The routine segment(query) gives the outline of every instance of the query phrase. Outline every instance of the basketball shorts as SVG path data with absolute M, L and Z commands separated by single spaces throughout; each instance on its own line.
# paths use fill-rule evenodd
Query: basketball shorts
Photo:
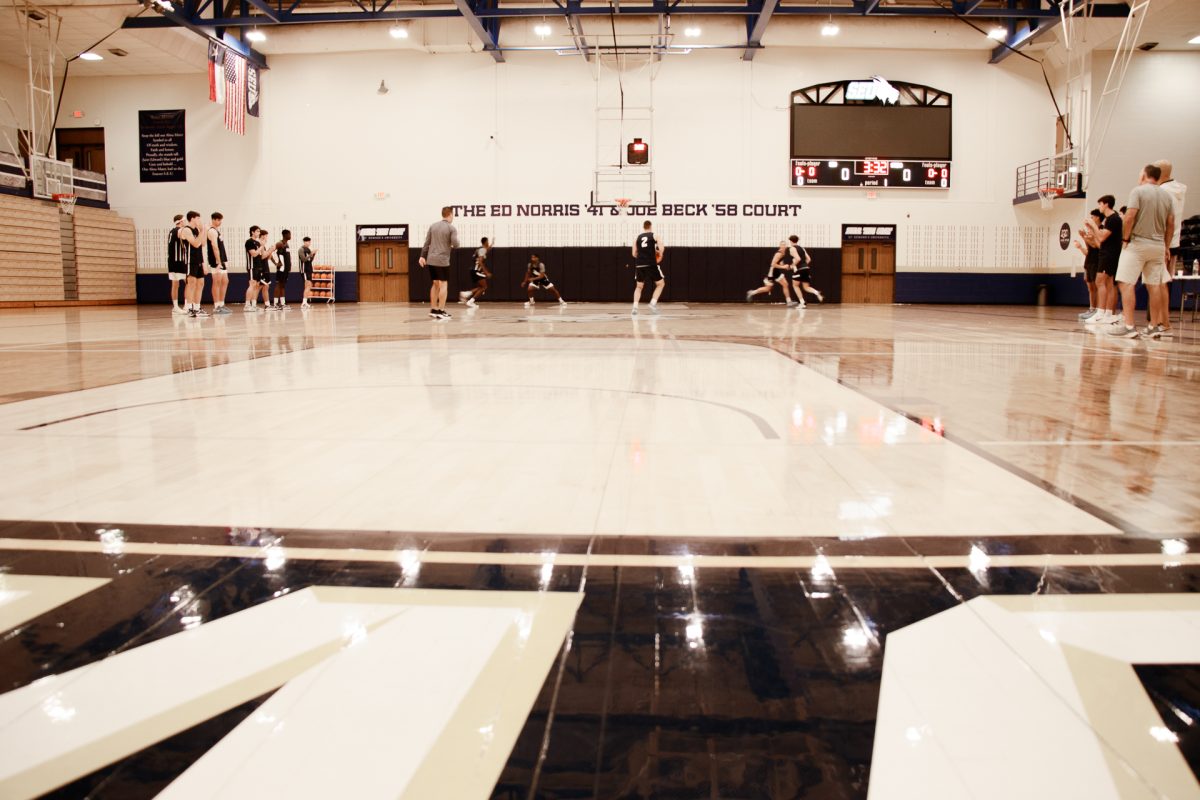
M 485 274 L 477 272 L 472 272 L 471 279 L 473 284 L 478 284 L 483 281 L 488 277 Z
M 202 278 L 206 275 L 204 265 L 202 264 L 193 264 L 188 266 L 188 276 L 194 278 Z
M 529 286 L 544 290 L 546 290 L 553 288 L 553 283 L 547 278 L 541 278 L 531 282 Z
M 313 269 L 312 264 L 306 264 L 301 267 L 301 272 L 306 282 L 311 282 L 313 279 Z
M 1098 262 L 1098 272 L 1102 272 L 1110 277 L 1115 278 L 1117 272 L 1119 261 L 1119 256 L 1106 256 L 1102 249 Z
M 1138 238 L 1129 243 L 1121 253 L 1116 278 L 1121 283 L 1136 284 L 1139 274 L 1146 285 L 1161 285 L 1167 277 L 1165 262 L 1165 245 L 1161 242 Z
M 266 285 L 270 283 L 271 276 L 268 266 L 264 264 L 259 265 L 255 265 L 252 272 L 252 280 L 261 284 Z
M 771 274 L 768 274 L 763 277 L 762 281 L 765 286 L 769 286 L 773 285 L 780 276 Z
M 279 266 L 275 274 L 275 282 L 282 283 L 286 282 L 290 274 L 290 267 Z
M 635 279 L 637 283 L 655 283 L 664 279 L 661 267 L 657 265 L 639 265 L 635 267 Z
M 448 281 L 449 275 L 449 266 L 440 266 L 428 265 L 428 268 L 430 275 L 432 281 L 440 281 L 444 282 Z
M 187 275 L 187 266 L 183 263 L 172 263 L 168 265 L 168 274 L 169 280 L 174 281 L 183 280 Z
M 805 267 L 792 272 L 791 278 L 793 282 L 807 283 L 812 284 L 812 276 L 810 268 Z
M 1099 268 L 1099 263 L 1100 259 L 1098 251 L 1089 250 L 1084 262 L 1085 276 L 1087 282 L 1094 282 Z

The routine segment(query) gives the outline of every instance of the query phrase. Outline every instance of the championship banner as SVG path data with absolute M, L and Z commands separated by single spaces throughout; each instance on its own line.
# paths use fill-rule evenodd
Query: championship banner
M 248 64 L 246 79 L 246 111 L 249 116 L 255 117 L 259 117 L 260 82 L 260 71 L 258 67 L 252 64 Z

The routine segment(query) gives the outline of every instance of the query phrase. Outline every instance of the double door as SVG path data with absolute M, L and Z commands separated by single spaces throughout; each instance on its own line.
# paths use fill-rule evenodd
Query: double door
M 409 284 L 408 249 L 406 243 L 384 242 L 360 242 L 357 251 L 357 267 L 360 302 L 409 302 Z
M 857 242 L 842 244 L 842 303 L 866 303 L 889 304 L 894 302 L 895 260 L 895 244 L 882 242 Z

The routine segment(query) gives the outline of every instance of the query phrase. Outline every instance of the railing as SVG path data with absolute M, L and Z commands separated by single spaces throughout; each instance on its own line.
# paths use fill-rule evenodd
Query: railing
M 1082 167 L 1073 150 L 1023 165 L 1017 168 L 1013 204 L 1038 199 L 1038 188 L 1055 187 L 1068 196 L 1083 196 L 1083 176 Z
M 33 186 L 29 177 L 32 173 L 28 159 L 9 152 L 0 151 L 0 192 L 28 197 L 34 197 Z M 73 184 L 71 190 L 83 204 L 108 208 L 107 183 L 106 176 L 102 173 L 79 169 L 71 169 Z

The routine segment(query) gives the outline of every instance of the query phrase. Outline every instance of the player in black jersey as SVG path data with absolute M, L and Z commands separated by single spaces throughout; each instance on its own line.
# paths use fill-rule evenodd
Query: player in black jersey
M 229 281 L 227 253 L 220 230 L 223 220 L 223 215 L 219 212 L 213 212 L 211 216 L 211 225 L 207 233 L 207 241 L 208 261 L 212 276 L 212 293 L 214 305 L 214 315 L 224 315 L 232 313 L 225 307 L 225 299 Z
M 631 248 L 631 253 L 635 259 L 635 288 L 633 298 L 632 313 L 636 315 L 643 287 L 646 282 L 653 282 L 655 286 L 649 306 L 652 313 L 659 314 L 657 303 L 665 286 L 665 279 L 660 265 L 665 248 L 657 240 L 652 229 L 652 222 L 648 220 L 643 223 L 643 232 L 639 234 Z
M 464 303 L 470 308 L 476 307 L 476 300 L 486 293 L 488 286 L 488 280 L 493 276 L 486 264 L 491 246 L 488 237 L 482 237 L 481 245 L 475 252 L 471 278 L 474 285 L 474 290 L 463 291 L 459 293 L 460 303 Z
M 253 277 L 254 256 L 259 247 L 258 238 L 259 226 L 251 225 L 249 231 L 249 235 L 244 245 L 246 261 L 247 289 L 245 299 L 244 311 L 255 311 L 257 307 L 255 301 L 257 297 L 259 288 Z
M 537 255 L 533 254 L 530 258 L 521 287 L 527 290 L 528 298 L 524 304 L 524 308 L 532 308 L 535 303 L 535 293 L 539 290 L 551 292 L 558 301 L 560 306 L 565 306 L 566 302 L 549 278 L 545 266 Z
M 288 310 L 286 304 L 286 285 L 291 269 L 291 254 L 289 245 L 291 237 L 291 230 L 283 229 L 281 240 L 275 244 L 274 251 L 276 268 L 275 279 L 275 296 L 274 300 L 275 306 L 278 310 Z
M 788 241 L 781 241 L 772 259 L 767 273 L 763 279 L 763 287 L 746 292 L 746 301 L 751 302 L 754 296 L 765 293 L 769 295 L 777 283 L 781 287 L 789 307 L 798 304 L 792 299 L 789 284 L 797 254 Z
M 798 306 L 805 309 L 804 292 L 812 293 L 817 299 L 819 303 L 823 303 L 823 294 L 812 285 L 811 257 L 804 248 L 798 244 L 798 236 L 793 235 L 788 238 L 794 255 L 792 267 L 793 271 L 791 278 Z
M 311 247 L 311 237 L 304 237 L 298 255 L 302 274 L 304 281 L 304 290 L 301 308 L 304 310 L 310 307 L 310 300 L 313 287 L 314 273 L 313 267 L 317 250 Z
M 256 308 L 257 293 L 261 293 L 264 304 L 264 310 L 271 310 L 269 289 L 271 281 L 271 276 L 268 262 L 273 256 L 273 249 L 268 243 L 269 231 L 258 229 L 256 242 L 257 246 L 252 257 L 252 266 L 251 283 L 254 293 L 252 303 L 252 307 Z
M 180 306 L 181 297 L 186 297 L 187 257 L 187 245 L 180 237 L 180 229 L 183 225 L 184 217 L 181 213 L 174 216 L 174 225 L 168 234 L 167 251 L 167 265 L 171 300 L 174 314 L 186 314 L 187 310 Z
M 205 317 L 210 316 L 201 309 L 201 301 L 204 285 L 204 278 L 208 271 L 203 259 L 205 242 L 199 212 L 189 211 L 187 215 L 187 224 L 180 229 L 180 237 L 188 245 L 187 260 L 188 269 L 185 293 L 185 300 L 189 317 Z

